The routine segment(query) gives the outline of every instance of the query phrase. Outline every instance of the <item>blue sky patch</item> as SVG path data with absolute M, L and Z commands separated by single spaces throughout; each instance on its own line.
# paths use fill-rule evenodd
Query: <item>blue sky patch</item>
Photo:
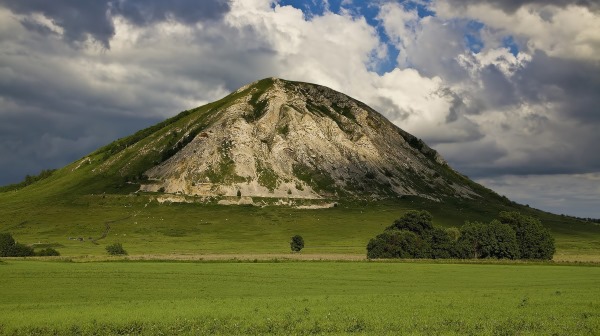
M 503 46 L 509 49 L 510 53 L 514 55 L 515 56 L 517 56 L 519 52 L 519 48 L 516 42 L 513 37 L 514 36 L 509 36 L 503 39 Z

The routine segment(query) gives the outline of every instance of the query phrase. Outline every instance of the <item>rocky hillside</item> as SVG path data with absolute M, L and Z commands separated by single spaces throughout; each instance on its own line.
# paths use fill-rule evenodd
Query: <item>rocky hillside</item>
M 182 125 L 171 125 L 152 141 L 136 149 L 138 160 L 155 150 L 159 143 L 170 137 L 175 140 L 169 150 L 173 152 L 168 158 L 145 171 L 148 181 L 141 184 L 140 190 L 203 196 L 207 195 L 312 198 L 354 196 L 385 197 L 401 195 L 418 195 L 434 199 L 445 196 L 474 197 L 477 193 L 461 182 L 439 155 L 420 140 L 397 127 L 366 105 L 334 90 L 318 85 L 268 78 L 240 88 L 219 104 L 215 104 Z M 122 155 L 115 155 L 106 165 L 119 160 Z
M 478 198 L 488 191 L 452 170 L 439 155 L 420 140 L 397 127 L 365 104 L 343 94 L 319 85 L 267 78 L 241 88 L 221 100 L 190 110 L 126 138 L 120 139 L 59 171 L 58 176 L 71 175 L 83 179 L 72 186 L 88 193 L 123 191 L 140 191 L 197 196 L 239 196 L 313 199 L 355 197 L 374 199 L 407 195 L 416 195 L 435 200 L 446 198 Z

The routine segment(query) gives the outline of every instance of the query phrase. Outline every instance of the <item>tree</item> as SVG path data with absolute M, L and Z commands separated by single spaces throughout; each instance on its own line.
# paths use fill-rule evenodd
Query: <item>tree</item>
M 291 251 L 296 252 L 297 252 L 301 251 L 304 247 L 304 240 L 302 236 L 298 235 L 293 235 L 295 236 L 291 237 L 290 248 L 291 246 Z
M 407 230 L 387 230 L 369 241 L 367 248 L 367 257 L 370 259 L 395 258 L 426 258 L 429 256 L 428 252 L 430 248 L 429 244 L 415 233 Z
M 121 243 L 116 243 L 106 246 L 106 248 L 107 252 L 111 255 L 127 255 L 127 253 L 125 249 L 123 247 Z
M 461 228 L 461 234 L 457 246 L 457 255 L 462 258 L 500 258 L 515 259 L 519 258 L 519 250 L 515 233 L 510 226 L 502 223 L 496 220 L 494 220 L 488 224 L 477 222 L 472 223 L 468 222 Z
M 544 227 L 538 219 L 528 216 L 522 215 L 518 212 L 501 212 L 499 215 L 500 222 L 509 225 L 515 231 L 521 259 L 534 259 L 551 260 L 555 252 L 555 248 L 554 239 L 547 228 Z
M 435 227 L 431 232 L 429 241 L 430 249 L 430 257 L 434 259 L 446 259 L 450 258 L 455 257 L 454 249 L 455 241 L 451 235 L 450 235 L 449 231 L 440 227 Z
M 402 217 L 398 219 L 390 226 L 385 230 L 405 230 L 413 232 L 418 235 L 429 234 L 433 229 L 432 216 L 429 212 L 425 211 L 420 211 L 412 210 L 405 213 Z

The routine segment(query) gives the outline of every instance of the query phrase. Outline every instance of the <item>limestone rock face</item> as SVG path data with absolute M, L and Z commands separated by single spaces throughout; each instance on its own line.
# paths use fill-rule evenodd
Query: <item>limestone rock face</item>
M 273 78 L 268 78 L 243 87 L 222 100 L 200 108 L 199 112 L 194 112 L 138 149 L 140 153 L 153 151 L 152 144 L 169 142 L 167 158 L 146 170 L 147 182 L 141 184 L 141 191 L 160 191 L 182 195 L 295 198 L 326 198 L 359 197 L 381 198 L 414 195 L 435 199 L 447 196 L 472 198 L 478 196 L 468 185 L 461 183 L 460 175 L 453 171 L 436 152 L 415 137 L 403 131 L 368 106 L 343 94 L 322 86 Z

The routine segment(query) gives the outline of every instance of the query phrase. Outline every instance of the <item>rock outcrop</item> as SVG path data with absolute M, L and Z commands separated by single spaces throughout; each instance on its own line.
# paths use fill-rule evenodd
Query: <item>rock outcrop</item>
M 222 100 L 190 112 L 182 120 L 162 128 L 153 138 L 137 148 L 137 156 L 157 150 L 158 144 L 163 143 L 161 160 L 157 160 L 143 173 L 148 178 L 141 185 L 141 191 L 157 191 L 184 195 L 295 198 L 325 198 L 358 197 L 381 198 L 414 195 L 435 199 L 447 196 L 469 198 L 479 196 L 444 161 L 439 155 L 420 140 L 397 127 L 368 106 L 343 94 L 319 85 L 268 78 L 243 87 Z

